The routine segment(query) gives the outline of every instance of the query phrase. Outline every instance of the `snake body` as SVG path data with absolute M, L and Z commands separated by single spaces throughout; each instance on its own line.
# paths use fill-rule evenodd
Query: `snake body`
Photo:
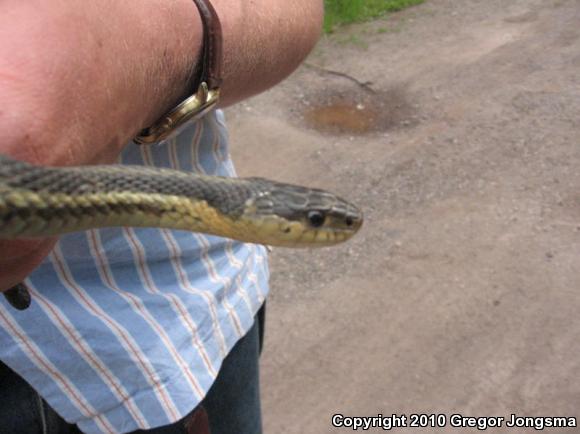
M 48 236 L 95 228 L 117 226 L 157 227 L 180 229 L 217 235 L 247 242 L 290 247 L 305 247 L 336 244 L 350 238 L 362 224 L 362 214 L 355 206 L 326 191 L 284 184 L 260 178 L 231 178 L 208 176 L 152 167 L 114 165 L 58 168 L 35 166 L 0 154 L 0 238 L 9 239 Z

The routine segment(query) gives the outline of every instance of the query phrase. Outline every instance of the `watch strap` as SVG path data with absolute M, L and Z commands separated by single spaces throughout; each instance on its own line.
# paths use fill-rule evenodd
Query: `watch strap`
M 199 65 L 196 79 L 192 81 L 191 95 L 149 127 L 142 130 L 133 140 L 137 144 L 149 144 L 163 141 L 175 136 L 188 122 L 199 118 L 216 106 L 219 100 L 222 77 L 222 30 L 219 18 L 209 0 L 193 0 L 200 13 L 203 28 L 202 49 L 198 64 Z
M 222 30 L 219 18 L 213 6 L 209 0 L 193 0 L 199 10 L 202 22 L 203 30 L 203 46 L 201 60 L 201 69 L 198 80 L 195 87 L 196 90 L 200 83 L 205 81 L 210 89 L 215 89 L 221 85 L 222 77 L 221 63 L 222 59 Z

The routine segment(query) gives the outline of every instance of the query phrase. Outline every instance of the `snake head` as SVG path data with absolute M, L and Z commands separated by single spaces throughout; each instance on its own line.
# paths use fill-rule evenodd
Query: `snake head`
M 362 212 L 354 205 L 339 197 L 324 190 L 314 189 L 254 178 L 253 181 L 262 187 L 251 197 L 247 200 L 243 218 L 246 222 L 254 222 L 259 226 L 260 234 L 268 236 L 271 245 L 298 247 L 312 247 L 333 245 L 348 240 L 359 230 L 363 222 Z

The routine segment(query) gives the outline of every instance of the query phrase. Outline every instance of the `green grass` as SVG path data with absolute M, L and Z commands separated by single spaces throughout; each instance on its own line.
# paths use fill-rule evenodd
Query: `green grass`
M 421 3 L 425 0 L 324 0 L 325 9 L 324 32 L 331 33 L 338 25 L 363 21 L 378 17 L 388 12 L 398 11 L 410 6 L 416 5 Z

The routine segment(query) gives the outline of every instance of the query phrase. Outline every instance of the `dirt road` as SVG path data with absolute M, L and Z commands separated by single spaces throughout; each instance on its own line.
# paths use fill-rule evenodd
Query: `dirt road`
M 425 4 L 373 23 L 358 25 L 321 42 L 308 63 L 281 86 L 228 112 L 235 155 L 242 175 L 259 175 L 331 189 L 361 205 L 366 214 L 365 228 L 354 241 L 334 249 L 294 252 L 278 250 L 273 255 L 273 291 L 268 308 L 268 327 L 262 374 L 266 433 L 305 433 L 350 432 L 330 425 L 333 413 L 361 416 L 420 413 L 462 414 L 466 416 L 575 416 L 580 424 L 580 3 L 576 0 L 428 0 Z M 350 105 L 373 121 L 354 131 L 319 132 L 306 122 L 317 104 Z M 342 77 L 322 73 L 317 66 L 346 73 L 363 82 L 370 81 L 375 94 Z M 395 432 L 458 433 L 448 422 L 445 428 L 406 429 Z M 502 429 L 485 432 L 537 432 L 533 429 Z M 580 432 L 575 428 L 546 430 L 555 433 Z

